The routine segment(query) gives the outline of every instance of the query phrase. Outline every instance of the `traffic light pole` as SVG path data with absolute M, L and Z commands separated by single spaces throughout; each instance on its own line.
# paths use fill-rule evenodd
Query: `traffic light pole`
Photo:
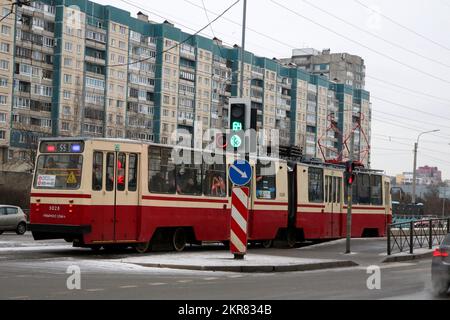
M 242 43 L 240 57 L 241 61 L 240 84 L 240 88 L 239 97 L 243 99 L 244 93 L 244 67 L 245 51 L 246 31 L 246 20 L 247 4 L 247 0 L 244 0 L 243 5 L 243 14 L 242 35 Z
M 351 240 L 352 220 L 352 213 L 353 191 L 353 184 L 349 184 L 347 180 L 346 179 L 347 189 L 347 227 L 346 248 L 346 254 L 350 254 L 351 252 Z M 352 133 L 350 152 L 349 158 L 351 162 L 353 162 L 354 154 L 354 134 Z

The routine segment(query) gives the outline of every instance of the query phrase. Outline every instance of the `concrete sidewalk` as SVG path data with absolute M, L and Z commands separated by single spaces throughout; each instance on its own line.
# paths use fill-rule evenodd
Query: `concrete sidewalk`
M 345 260 L 321 259 L 295 258 L 293 257 L 284 257 L 269 255 L 250 253 L 246 255 L 244 260 L 235 260 L 232 254 L 226 251 L 218 252 L 211 252 L 203 251 L 201 252 L 187 252 L 179 253 L 151 254 L 144 256 L 129 258 L 121 260 L 124 263 L 129 263 L 147 267 L 189 270 L 216 271 L 229 272 L 240 272 L 245 273 L 256 272 L 260 273 L 277 272 L 308 271 L 312 270 L 336 268 L 357 266 L 353 261 Z

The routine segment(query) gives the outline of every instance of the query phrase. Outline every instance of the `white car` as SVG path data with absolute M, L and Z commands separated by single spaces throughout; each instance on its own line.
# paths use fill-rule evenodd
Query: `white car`
M 18 235 L 22 235 L 26 232 L 27 228 L 27 218 L 25 214 L 20 207 L 13 206 L 7 205 L 0 205 L 0 235 L 5 231 L 15 231 Z

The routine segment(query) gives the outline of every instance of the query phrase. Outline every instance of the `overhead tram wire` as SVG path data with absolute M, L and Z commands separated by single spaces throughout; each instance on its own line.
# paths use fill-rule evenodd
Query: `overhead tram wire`
M 416 132 L 422 132 L 423 130 L 418 127 L 413 127 L 415 128 L 406 125 L 405 126 L 403 122 L 400 122 L 396 120 L 379 118 L 375 117 L 372 118 L 372 119 L 377 121 L 383 123 L 396 127 L 401 127 Z M 444 135 L 430 134 L 433 136 L 440 139 L 444 139 L 448 140 L 450 139 L 450 135 Z
M 450 99 L 445 98 L 432 95 L 424 92 L 413 90 L 397 84 L 383 80 L 377 78 L 372 76 L 366 75 L 366 78 L 370 78 L 376 80 L 381 81 L 392 86 L 403 89 L 422 95 L 438 99 L 444 101 L 450 102 Z M 293 49 L 302 50 L 278 39 L 270 36 L 250 27 L 247 27 L 248 30 L 252 32 L 284 46 L 288 48 Z M 238 26 L 242 26 L 242 24 L 226 17 L 224 17 L 223 20 L 230 22 Z M 190 4 L 195 7 L 202 9 L 200 5 L 194 3 L 189 0 L 182 0 L 185 2 Z M 217 15 L 219 14 L 210 10 L 207 10 L 209 14 Z
M 153 10 L 147 9 L 141 6 L 132 3 L 125 0 L 118 0 L 124 3 L 134 7 L 142 11 L 143 12 L 149 13 L 159 17 L 165 20 L 167 19 L 166 17 L 161 14 L 165 14 L 161 12 L 157 13 Z M 193 28 L 181 23 L 177 20 L 175 19 L 171 19 L 172 21 L 181 26 L 187 29 L 194 31 L 196 31 L 197 30 Z M 267 48 L 255 43 L 248 42 L 248 43 L 260 48 L 267 49 Z M 225 17 L 224 15 L 221 20 L 229 21 L 233 21 Z M 222 42 L 231 47 L 233 47 L 233 44 L 222 41 Z M 209 35 L 200 33 L 200 35 L 202 35 L 206 37 L 209 37 Z M 204 12 L 204 9 L 200 6 L 196 6 L 203 10 Z M 272 49 L 268 49 L 274 53 L 275 53 Z M 207 10 L 207 12 L 212 12 L 209 10 Z M 220 33 L 224 36 L 226 34 Z M 276 55 L 280 53 L 276 52 Z
M 445 67 L 450 69 L 450 65 L 429 57 L 401 45 L 390 40 L 384 38 L 370 31 L 365 30 L 360 27 L 322 8 L 312 3 L 307 0 L 301 0 L 301 1 L 318 10 L 352 27 L 360 31 L 370 35 L 373 37 L 378 39 L 394 47 L 396 47 L 409 53 L 414 55 Z
M 450 81 L 446 79 L 436 76 L 428 72 L 415 67 L 411 65 L 405 63 L 393 57 L 378 50 L 372 48 L 358 41 L 351 38 L 328 27 L 308 17 L 303 15 L 292 9 L 285 6 L 285 5 L 281 4 L 274 0 L 270 0 L 271 2 L 287 11 L 288 11 L 295 15 L 332 33 L 337 35 L 342 38 L 348 41 L 356 44 L 368 50 L 388 59 L 398 64 L 441 82 L 444 82 L 450 85 Z
M 381 83 L 371 83 L 371 85 L 374 85 L 387 90 L 390 90 L 397 93 L 404 94 L 413 94 L 421 97 L 421 99 L 426 99 L 430 101 L 438 101 L 449 104 L 450 106 L 450 99 L 447 99 L 424 93 L 411 89 L 401 86 L 376 78 L 366 75 L 366 78 L 369 78 L 377 81 Z M 403 90 L 404 91 L 402 91 L 391 87 L 397 87 Z
M 147 13 L 153 14 L 163 19 L 167 19 L 165 17 L 152 11 L 137 5 L 129 2 L 125 0 L 119 0 L 140 10 Z M 175 22 L 181 26 L 182 26 L 188 29 L 192 30 L 196 31 L 192 28 L 184 25 L 178 22 L 179 21 L 173 21 Z M 253 77 L 244 77 L 244 82 L 253 80 Z M 221 16 L 223 20 L 232 21 L 225 16 Z M 216 21 L 223 13 L 219 14 L 216 14 Z M 231 47 L 234 45 L 227 43 L 224 40 L 223 42 Z M 239 74 L 240 71 L 235 71 L 231 73 L 234 74 Z M 208 21 L 211 26 L 215 21 Z M 161 80 L 164 78 L 154 78 L 154 80 Z M 222 52 L 222 47 L 218 46 L 220 51 Z M 206 12 L 211 12 L 210 10 L 206 10 Z M 208 26 L 203 28 L 203 30 L 207 28 Z M 172 50 L 172 48 L 170 48 L 166 50 Z M 155 57 L 150 58 L 155 60 Z M 211 79 L 213 78 L 213 74 L 210 78 Z M 137 63 L 139 62 L 134 62 Z
M 411 147 L 411 150 L 408 151 L 413 152 L 413 143 L 407 143 L 391 141 L 383 139 L 380 139 L 376 138 L 376 140 L 378 140 L 392 143 L 398 145 Z M 438 153 L 442 155 L 449 155 L 450 157 L 450 151 L 449 153 L 443 152 L 439 150 L 435 150 L 428 148 L 421 147 L 421 150 L 424 150 L 431 153 Z M 400 149 L 392 149 L 392 151 L 396 151 Z M 374 148 L 377 149 L 381 149 L 379 148 Z
M 402 116 L 402 120 L 409 120 L 415 122 L 416 122 L 427 125 L 443 128 L 450 129 L 450 125 L 444 125 L 435 123 L 427 122 L 424 121 L 420 119 L 415 119 L 408 117 Z M 372 110 L 373 113 L 377 113 L 381 114 L 398 118 L 398 115 L 382 111 L 374 110 Z
M 450 48 L 426 36 L 398 22 L 394 19 L 373 9 L 359 0 L 353 0 L 354 2 L 363 7 L 369 10 L 374 13 L 375 13 L 394 24 L 421 38 L 439 47 L 448 51 L 450 51 Z
M 377 100 L 382 101 L 389 104 L 397 106 L 401 108 L 402 108 L 420 113 L 427 115 L 431 117 L 442 119 L 450 120 L 450 117 L 441 116 L 434 114 L 430 112 L 424 111 L 417 108 L 412 107 L 399 103 L 391 101 L 387 99 L 386 99 L 371 95 L 371 98 L 373 98 Z

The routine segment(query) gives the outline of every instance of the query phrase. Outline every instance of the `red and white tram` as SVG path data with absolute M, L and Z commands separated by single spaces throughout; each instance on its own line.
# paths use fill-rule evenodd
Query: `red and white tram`
M 40 142 L 31 194 L 30 228 L 35 240 L 52 239 L 66 239 L 76 246 L 96 248 L 121 245 L 134 246 L 141 253 L 162 242 L 170 243 L 177 252 L 183 250 L 186 244 L 229 240 L 231 207 L 230 184 L 227 177 L 229 164 L 233 162 L 233 156 L 224 156 L 223 164 L 209 164 L 204 161 L 197 164 L 177 164 L 172 156 L 172 147 L 133 141 L 89 138 L 75 139 L 42 139 Z M 344 167 L 289 162 L 278 159 L 250 160 L 254 174 L 251 184 L 251 198 L 248 231 L 250 241 L 268 243 L 277 238 L 287 239 L 289 244 L 308 239 L 336 239 L 346 236 L 346 208 L 344 190 Z M 352 237 L 385 236 L 386 225 L 391 222 L 390 180 L 378 172 L 358 172 L 354 189 Z M 270 175 L 260 173 L 268 166 L 277 167 L 276 171 Z M 194 157 L 203 159 L 202 152 L 185 149 Z

